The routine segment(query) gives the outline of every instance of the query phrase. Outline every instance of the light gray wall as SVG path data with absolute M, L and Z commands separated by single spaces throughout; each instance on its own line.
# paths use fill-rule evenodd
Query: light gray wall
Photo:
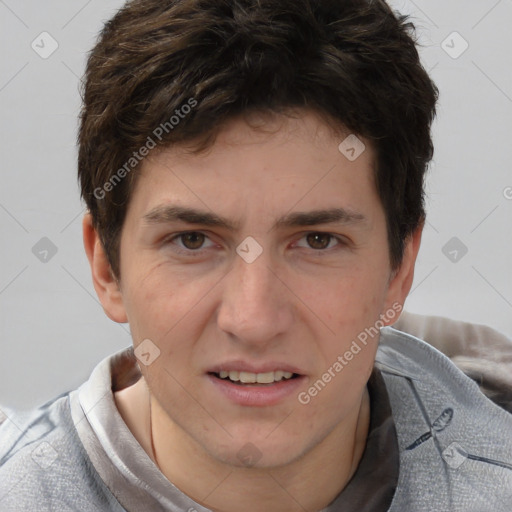
M 76 182 L 76 127 L 80 103 L 78 84 L 87 54 L 101 25 L 123 2 L 119 0 L 17 0 L 0 0 L 0 42 L 2 49 L 0 68 L 0 141 L 2 156 L 0 167 L 0 231 L 1 235 L 0 272 L 0 404 L 27 408 L 83 383 L 98 360 L 131 343 L 128 327 L 115 324 L 106 318 L 95 296 L 81 240 L 81 218 L 83 211 Z M 420 54 L 442 94 L 434 131 L 436 150 L 428 181 L 428 220 L 413 287 L 405 308 L 414 312 L 440 315 L 491 325 L 512 338 L 512 145 L 510 140 L 512 133 L 512 0 L 481 0 L 396 0 L 391 3 L 402 12 L 412 14 L 423 46 Z M 59 44 L 55 52 L 47 56 L 55 42 L 40 33 L 47 32 Z M 456 236 L 455 246 L 442 249 Z M 462 258 L 462 243 L 468 250 Z M 467 43 L 467 51 L 458 56 Z

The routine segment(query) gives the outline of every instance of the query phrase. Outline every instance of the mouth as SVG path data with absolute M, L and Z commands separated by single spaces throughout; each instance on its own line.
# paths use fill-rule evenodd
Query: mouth
M 230 402 L 239 406 L 260 407 L 277 405 L 293 398 L 305 384 L 307 377 L 299 373 L 293 372 L 293 368 L 280 369 L 272 370 L 272 366 L 268 368 L 261 368 L 260 372 L 250 372 L 254 368 L 236 369 L 238 365 L 232 364 L 231 368 L 225 369 L 221 367 L 206 373 L 216 397 L 222 397 Z
M 261 373 L 255 373 L 243 371 L 231 371 L 223 370 L 219 372 L 209 372 L 210 375 L 220 380 L 226 381 L 240 386 L 259 387 L 266 387 L 274 385 L 283 381 L 288 381 L 299 378 L 300 374 L 289 372 L 290 371 L 279 370 Z

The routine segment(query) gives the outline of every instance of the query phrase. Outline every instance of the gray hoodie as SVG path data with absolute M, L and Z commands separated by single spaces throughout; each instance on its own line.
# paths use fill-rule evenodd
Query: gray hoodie
M 442 353 L 419 339 L 391 328 L 382 328 L 376 363 L 385 384 L 396 430 L 394 434 L 400 462 L 395 492 L 389 507 L 347 507 L 343 492 L 324 512 L 359 512 L 363 511 L 417 512 L 508 512 L 512 511 L 512 415 L 496 405 L 483 395 L 476 383 L 466 376 Z M 130 348 L 103 360 L 93 372 L 90 379 L 77 390 L 59 397 L 36 410 L 22 413 L 7 410 L 0 431 L 0 512 L 49 511 L 150 511 L 203 512 L 208 510 L 196 503 L 166 480 L 135 440 L 117 412 L 112 392 L 112 369 L 119 357 L 129 358 Z M 371 495 L 374 482 L 368 482 L 368 491 Z

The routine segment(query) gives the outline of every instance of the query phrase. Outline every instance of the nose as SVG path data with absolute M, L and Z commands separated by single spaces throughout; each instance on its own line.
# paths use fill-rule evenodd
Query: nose
M 268 256 L 264 252 L 255 262 L 248 263 L 236 255 L 232 270 L 225 276 L 221 303 L 218 313 L 217 322 L 220 329 L 229 334 L 231 338 L 239 343 L 243 343 L 249 348 L 258 350 L 264 348 L 276 341 L 279 336 L 287 332 L 293 324 L 293 297 L 285 284 L 285 280 Z

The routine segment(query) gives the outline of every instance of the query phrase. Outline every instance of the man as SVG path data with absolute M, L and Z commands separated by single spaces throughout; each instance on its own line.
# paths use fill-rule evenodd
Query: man
M 389 327 L 397 321 L 411 286 L 424 220 L 423 179 L 433 151 L 430 131 L 438 91 L 421 66 L 409 24 L 382 1 L 277 0 L 133 0 L 108 22 L 88 60 L 79 138 L 79 178 L 88 211 L 82 226 L 95 289 L 107 315 L 115 322 L 129 322 L 134 345 L 99 364 L 86 384 L 25 416 L 11 413 L 0 429 L 0 510 L 13 510 L 338 511 L 509 510 L 512 502 L 512 415 L 492 402 L 446 357 L 422 341 Z

